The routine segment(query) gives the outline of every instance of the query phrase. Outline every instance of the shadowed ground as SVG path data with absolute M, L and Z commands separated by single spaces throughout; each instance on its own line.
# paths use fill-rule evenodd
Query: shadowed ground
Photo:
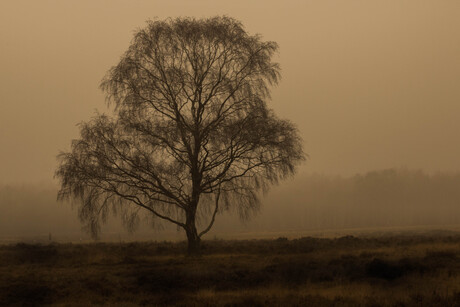
M 320 239 L 314 238 L 238 241 L 204 241 L 204 256 L 193 258 L 184 257 L 185 243 L 172 243 L 164 242 L 27 245 L 21 244 L 0 246 L 0 302 L 4 305 L 138 305 L 161 305 L 274 306 L 297 305 L 334 306 L 456 306 L 460 305 L 460 235 L 404 235 L 367 238 L 350 236 L 333 239 Z

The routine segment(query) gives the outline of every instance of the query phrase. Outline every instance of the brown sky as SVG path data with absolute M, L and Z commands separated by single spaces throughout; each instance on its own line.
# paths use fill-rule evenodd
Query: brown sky
M 260 33 L 265 39 L 278 42 L 280 46 L 279 61 L 282 68 L 282 82 L 273 92 L 272 108 L 282 117 L 290 119 L 298 125 L 310 158 L 300 171 L 349 175 L 370 170 L 402 166 L 433 171 L 460 171 L 460 1 L 387 1 L 330 1 L 324 0 L 304 1 L 121 1 L 111 0 L 39 1 L 1 0 L 0 5 L 0 183 L 18 182 L 51 181 L 56 165 L 55 157 L 60 150 L 68 150 L 71 139 L 78 136 L 77 122 L 89 119 L 96 109 L 105 111 L 104 95 L 98 88 L 100 80 L 128 46 L 134 30 L 144 26 L 146 19 L 185 16 L 205 17 L 225 14 L 240 20 L 251 34 Z

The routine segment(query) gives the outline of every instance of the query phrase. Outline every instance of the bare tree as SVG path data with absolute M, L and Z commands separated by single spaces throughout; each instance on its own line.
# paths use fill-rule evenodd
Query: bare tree
M 243 217 L 258 208 L 258 193 L 285 176 L 293 174 L 297 165 L 304 159 L 302 144 L 295 126 L 288 121 L 278 119 L 265 103 L 269 98 L 269 85 L 277 84 L 280 74 L 279 65 L 271 59 L 277 48 L 276 42 L 263 42 L 259 36 L 248 36 L 240 22 L 228 17 L 215 17 L 207 19 L 182 18 L 148 22 L 146 27 L 136 33 L 130 46 L 117 65 L 111 68 L 100 85 L 107 94 L 109 105 L 114 106 L 114 117 L 97 115 L 88 122 L 81 124 L 81 138 L 72 141 L 71 152 L 59 154 L 60 165 L 55 173 L 62 183 L 58 198 L 78 200 L 80 219 L 88 225 L 95 235 L 100 229 L 100 221 L 105 221 L 110 208 L 121 208 L 126 221 L 136 221 L 138 209 L 145 209 L 155 217 L 173 223 L 186 231 L 189 253 L 199 253 L 200 238 L 211 229 L 218 213 L 235 207 Z

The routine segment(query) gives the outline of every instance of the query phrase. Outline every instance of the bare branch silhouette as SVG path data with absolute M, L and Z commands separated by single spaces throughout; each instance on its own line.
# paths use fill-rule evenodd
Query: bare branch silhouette
M 61 181 L 60 197 L 79 200 L 81 220 L 87 223 L 95 236 L 100 229 L 100 220 L 104 221 L 110 205 L 123 208 L 125 214 L 135 215 L 137 209 L 142 208 L 159 218 L 183 228 L 187 235 L 190 253 L 199 252 L 200 237 L 211 229 L 217 213 L 235 207 L 243 217 L 258 208 L 258 192 L 294 172 L 296 167 L 304 158 L 301 139 L 295 126 L 287 120 L 278 119 L 265 103 L 269 98 L 269 86 L 277 83 L 280 76 L 280 67 L 270 59 L 277 50 L 277 43 L 262 41 L 260 37 L 247 34 L 240 22 L 228 17 L 216 17 L 207 19 L 182 18 L 148 22 L 146 27 L 136 33 L 130 46 L 117 65 L 111 68 L 101 83 L 101 87 L 107 94 L 107 99 L 114 107 L 114 118 L 101 114 L 80 126 L 81 138 L 73 141 L 71 152 L 59 154 L 60 164 L 55 174 Z M 197 213 L 206 215 L 207 211 L 211 215 L 210 223 L 201 233 L 197 232 Z

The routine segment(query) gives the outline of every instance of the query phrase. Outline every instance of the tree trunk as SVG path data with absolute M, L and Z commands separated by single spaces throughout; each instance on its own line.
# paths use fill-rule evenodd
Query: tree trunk
M 201 240 L 198 234 L 195 223 L 195 214 L 187 214 L 186 225 L 185 229 L 187 237 L 188 243 L 188 249 L 187 251 L 188 255 L 199 255 L 200 253 L 200 240 Z

